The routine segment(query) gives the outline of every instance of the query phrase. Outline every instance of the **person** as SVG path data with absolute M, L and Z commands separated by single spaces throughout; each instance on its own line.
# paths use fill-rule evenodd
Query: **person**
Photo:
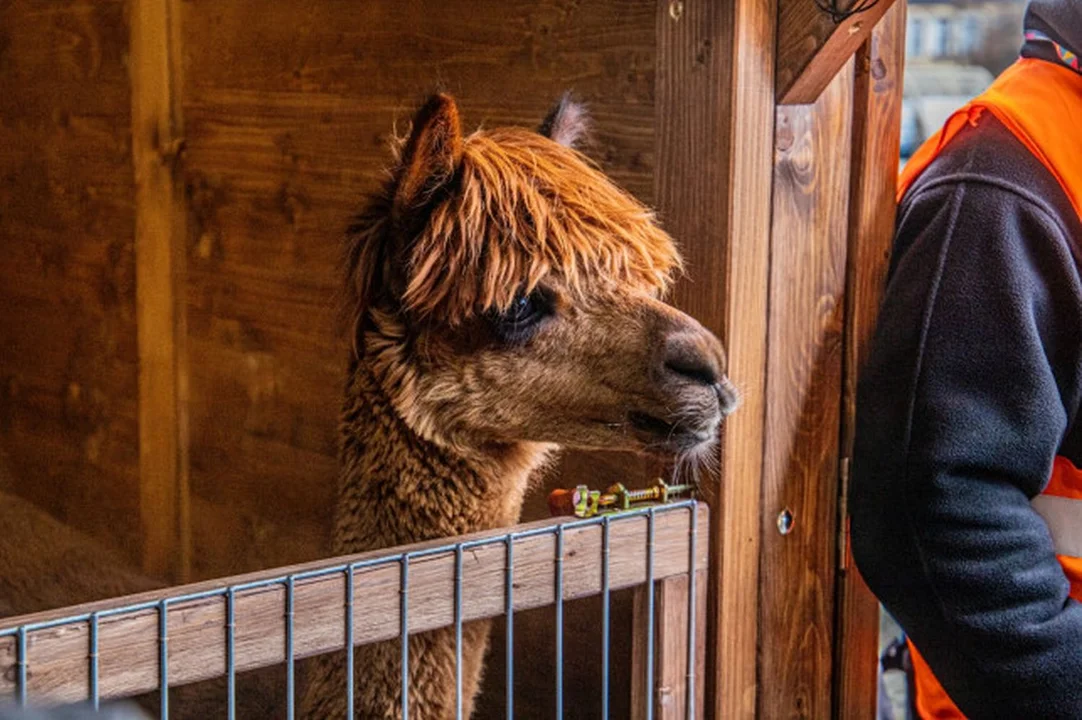
M 955 114 L 914 156 L 903 170 L 893 252 L 877 327 L 859 386 L 850 503 L 850 533 L 855 562 L 867 583 L 902 626 L 912 644 L 917 710 L 923 718 L 1082 718 L 1082 568 L 1082 252 L 1082 75 L 1077 54 L 1082 48 L 1082 0 L 1033 0 L 1025 11 L 1022 57 L 981 96 Z

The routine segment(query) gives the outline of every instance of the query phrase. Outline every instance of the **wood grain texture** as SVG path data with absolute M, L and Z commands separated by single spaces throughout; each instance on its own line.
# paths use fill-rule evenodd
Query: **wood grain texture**
M 654 683 L 654 717 L 661 719 L 684 719 L 692 716 L 687 707 L 689 592 L 688 575 L 680 575 L 658 582 L 655 591 L 655 630 L 653 679 Z M 645 631 L 647 626 L 649 609 L 645 587 L 641 586 L 635 589 L 634 607 L 636 632 L 633 642 L 631 719 L 643 720 L 647 717 L 648 697 L 646 690 L 648 674 Z M 693 717 L 702 718 L 705 706 L 705 673 L 706 657 L 708 572 L 700 571 L 696 578 L 695 639 L 696 662 L 693 672 L 695 679 L 695 705 Z
M 140 508 L 143 570 L 150 575 L 182 581 L 190 575 L 191 551 L 188 514 L 187 337 L 185 317 L 186 203 L 176 172 L 183 139 L 179 79 L 177 71 L 179 30 L 178 5 L 174 0 L 134 0 L 132 7 L 131 44 L 132 129 L 136 211 L 135 226 L 137 320 L 140 368 L 139 400 Z
M 725 197 L 726 251 L 724 275 L 729 285 L 725 299 L 723 341 L 728 352 L 729 376 L 743 395 L 743 405 L 727 422 L 722 432 L 722 473 L 713 526 L 719 527 L 712 551 L 717 571 L 712 586 L 710 644 L 717 649 L 707 658 L 708 691 L 717 718 L 754 718 L 758 694 L 758 646 L 761 630 L 755 621 L 760 600 L 759 533 L 765 429 L 770 233 L 774 115 L 773 92 L 776 18 L 776 4 L 771 0 L 744 0 L 734 4 L 731 52 L 731 105 L 726 138 L 731 150 L 724 185 L 717 191 Z
M 836 23 L 811 0 L 779 0 L 778 35 L 777 95 L 779 104 L 806 104 L 814 102 L 846 63 L 868 38 L 876 24 L 891 6 L 894 0 L 877 0 L 865 10 Z M 837 0 L 838 7 L 844 10 L 864 0 Z
M 871 340 L 885 280 L 894 233 L 896 180 L 899 158 L 901 109 L 904 62 L 906 1 L 898 0 L 884 16 L 856 57 L 853 104 L 851 173 L 848 242 L 842 432 L 841 454 L 844 462 L 852 456 L 857 382 Z M 856 720 L 874 717 L 877 700 L 877 667 L 879 628 L 879 605 L 852 564 L 847 532 L 839 557 L 839 583 L 836 626 L 835 717 Z M 847 485 L 840 488 L 838 521 L 843 529 L 848 526 Z
M 15 482 L 7 488 L 117 550 L 134 563 L 139 559 L 138 427 L 137 422 L 138 376 L 133 235 L 134 220 L 130 122 L 131 102 L 126 65 L 129 39 L 125 3 L 121 0 L 9 0 L 0 4 L 0 213 L 0 307 L 0 459 Z
M 696 633 L 696 667 L 688 669 L 690 603 L 690 591 L 689 574 L 665 579 L 658 587 L 657 612 L 657 704 L 655 717 L 661 720 L 686 720 L 689 716 L 702 717 L 704 696 L 697 681 L 695 689 L 695 706 L 694 713 L 689 712 L 688 677 L 692 673 L 698 681 L 703 678 L 705 659 L 704 644 L 705 624 L 697 622 L 706 609 L 705 584 L 697 583 L 695 590 L 696 622 L 691 631 Z M 705 573 L 698 580 L 706 580 Z
M 777 108 L 770 290 L 770 333 L 762 516 L 760 677 L 764 690 L 759 699 L 760 718 L 825 718 L 831 715 L 836 530 L 846 249 L 853 69 L 849 64 L 814 106 Z M 792 530 L 784 535 L 778 532 L 777 517 L 785 510 L 793 516 Z
M 714 508 L 708 654 L 705 690 L 715 717 L 754 718 L 756 690 L 757 623 L 751 621 L 758 606 L 758 521 L 762 461 L 772 149 L 775 7 L 773 0 L 749 0 L 735 3 L 658 3 L 657 20 L 658 47 L 655 192 L 662 219 L 684 249 L 689 274 L 675 287 L 674 302 L 720 336 L 727 349 L 729 376 L 744 395 L 743 407 L 727 420 L 722 432 L 721 474 L 703 484 Z
M 199 584 L 7 620 L 0 624 L 5 628 L 208 591 L 377 558 L 392 558 L 392 562 L 353 570 L 354 596 L 364 599 L 363 611 L 354 613 L 354 638 L 357 645 L 400 637 L 400 593 L 402 564 L 394 559 L 401 553 L 440 547 L 439 541 Z M 159 606 L 128 613 L 105 616 L 99 622 L 100 687 L 103 698 L 123 697 L 154 689 L 160 680 L 158 657 L 161 610 Z M 170 684 L 175 686 L 225 674 L 225 595 L 216 594 L 209 597 L 169 603 L 166 618 Z M 29 698 L 37 702 L 75 702 L 88 698 L 88 621 L 82 621 L 28 633 Z M 286 661 L 285 631 L 286 591 L 283 583 L 236 591 L 236 660 L 238 672 Z M 294 657 L 301 658 L 342 648 L 345 641 L 345 571 L 294 581 Z M 412 634 L 454 623 L 455 552 L 450 551 L 414 558 L 409 565 L 408 629 Z M 473 546 L 463 556 L 463 618 L 467 621 L 496 616 L 504 612 L 507 550 L 502 542 Z M 517 611 L 554 603 L 555 534 L 546 533 L 514 540 L 514 606 Z M 707 532 L 709 510 L 702 504 L 694 509 L 677 509 L 656 515 L 654 571 L 659 580 L 707 567 L 707 546 L 700 542 L 693 564 L 689 550 L 691 512 L 697 513 L 698 527 Z M 570 600 L 601 592 L 602 525 L 568 528 L 564 540 L 564 598 Z M 611 525 L 610 584 L 615 590 L 643 583 L 646 577 L 646 516 L 616 519 Z M 14 637 L 0 638 L 0 699 L 13 697 L 17 649 Z M 504 530 L 465 536 L 466 541 L 503 536 Z M 538 523 L 513 529 L 525 531 L 548 524 Z

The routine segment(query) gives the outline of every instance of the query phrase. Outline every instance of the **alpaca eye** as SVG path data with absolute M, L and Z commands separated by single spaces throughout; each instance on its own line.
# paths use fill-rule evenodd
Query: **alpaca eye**
M 507 310 L 496 317 L 495 327 L 498 333 L 506 342 L 524 342 L 545 318 L 552 314 L 551 304 L 543 292 L 535 290 L 532 294 L 518 296 Z
M 512 322 L 519 323 L 530 319 L 537 311 L 536 302 L 532 295 L 518 297 L 513 303 L 507 314 L 506 319 Z

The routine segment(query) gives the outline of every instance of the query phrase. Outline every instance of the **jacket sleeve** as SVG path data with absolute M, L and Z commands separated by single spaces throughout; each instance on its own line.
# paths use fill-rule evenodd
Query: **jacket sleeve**
M 900 208 L 892 268 L 876 333 L 860 382 L 850 503 L 852 548 L 858 568 L 874 592 L 905 629 L 957 705 L 971 718 L 1082 718 L 1082 606 L 1068 598 L 1069 585 L 1055 557 L 1048 529 L 1029 501 L 1042 490 L 1079 405 L 1079 368 L 1082 355 L 1082 299 L 1077 266 L 1064 228 L 1038 200 L 992 182 L 957 180 L 927 186 Z

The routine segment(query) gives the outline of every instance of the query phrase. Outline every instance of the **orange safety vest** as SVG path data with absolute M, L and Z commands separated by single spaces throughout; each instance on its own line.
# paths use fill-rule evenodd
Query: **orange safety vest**
M 996 117 L 1055 176 L 1082 221 L 1082 92 L 1082 75 L 1064 66 L 1042 60 L 1023 58 L 1006 70 L 986 92 L 952 115 L 938 133 L 927 140 L 908 162 L 901 174 L 898 195 L 899 203 L 910 186 L 959 132 L 968 125 L 977 126 L 986 111 Z M 1048 524 L 1059 560 L 1070 583 L 1072 597 L 1082 601 L 1082 477 L 1082 471 L 1064 457 L 1056 457 L 1048 486 L 1031 504 Z M 945 720 L 963 717 L 910 641 L 916 689 L 916 704 L 919 715 L 926 719 Z

